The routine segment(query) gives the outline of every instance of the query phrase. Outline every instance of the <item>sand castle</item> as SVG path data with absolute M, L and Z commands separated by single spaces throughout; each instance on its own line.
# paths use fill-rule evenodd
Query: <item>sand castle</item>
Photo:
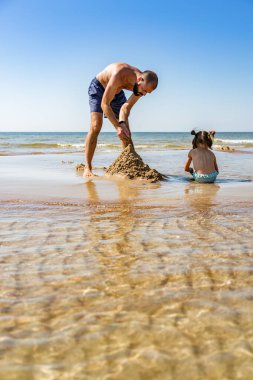
M 140 179 L 147 180 L 150 182 L 156 182 L 165 179 L 165 176 L 160 173 L 154 169 L 151 169 L 148 165 L 144 163 L 142 159 L 136 152 L 132 145 L 128 145 L 122 152 L 118 157 L 108 168 L 103 168 L 106 170 L 106 174 L 119 176 L 130 179 Z M 86 166 L 82 163 L 75 166 L 78 173 L 82 174 Z
M 107 168 L 106 173 L 112 175 L 119 175 L 125 177 L 129 179 L 143 179 L 148 180 L 151 182 L 156 182 L 164 179 L 163 175 L 154 169 L 151 169 L 148 165 L 144 163 L 142 159 L 136 152 L 133 146 L 131 144 L 126 147 L 115 161 Z

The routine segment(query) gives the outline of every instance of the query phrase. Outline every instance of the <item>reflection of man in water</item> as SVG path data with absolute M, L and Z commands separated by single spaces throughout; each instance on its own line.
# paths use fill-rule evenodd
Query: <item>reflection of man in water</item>
M 126 181 L 120 180 L 114 181 L 108 186 L 108 182 L 100 181 L 96 183 L 91 180 L 89 180 L 84 183 L 85 188 L 88 193 L 88 200 L 92 202 L 101 202 L 105 200 L 114 200 L 118 201 L 119 200 L 123 202 L 128 201 L 132 204 L 132 201 L 138 199 L 139 190 L 139 186 L 133 186 L 129 185 Z M 149 185 L 154 187 L 154 183 Z M 109 187 L 106 189 L 107 186 Z
M 140 97 L 152 92 L 157 87 L 158 81 L 158 77 L 154 72 L 149 70 L 142 72 L 137 68 L 125 63 L 113 63 L 108 66 L 93 79 L 88 90 L 91 115 L 91 124 L 89 132 L 86 138 L 85 146 L 86 164 L 84 176 L 92 176 L 92 159 L 96 148 L 98 136 L 102 127 L 104 113 L 116 129 L 118 136 L 122 142 L 124 148 L 132 142 L 128 119 L 131 109 Z M 134 91 L 127 101 L 123 89 Z

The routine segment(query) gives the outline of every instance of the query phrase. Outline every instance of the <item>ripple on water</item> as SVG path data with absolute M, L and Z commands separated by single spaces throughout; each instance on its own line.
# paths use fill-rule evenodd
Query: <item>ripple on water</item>
M 60 205 L 12 205 L 1 204 L 1 271 L 0 286 L 1 290 L 0 339 L 0 378 L 17 379 L 72 379 L 89 378 L 120 379 L 251 379 L 253 375 L 252 359 L 253 355 L 253 342 L 252 319 L 253 252 L 252 205 L 224 207 L 212 205 L 206 210 L 201 205 L 189 214 L 184 205 L 178 208 L 142 208 L 129 205 L 77 206 L 66 206 L 63 213 Z

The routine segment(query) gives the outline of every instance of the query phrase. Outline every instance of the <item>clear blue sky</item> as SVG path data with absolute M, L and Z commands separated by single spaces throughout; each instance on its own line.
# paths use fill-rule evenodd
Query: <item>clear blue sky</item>
M 127 62 L 144 70 L 149 69 L 156 71 L 159 77 L 159 85 L 156 91 L 140 100 L 133 109 L 130 119 L 132 131 L 188 131 L 193 127 L 226 131 L 253 131 L 253 0 L 141 0 L 137 1 L 95 0 L 91 1 L 75 0 L 0 0 L 0 131 L 87 131 L 89 127 L 89 111 L 87 89 L 92 78 L 109 63 L 118 61 Z M 114 131 L 107 121 L 104 126 L 104 131 Z

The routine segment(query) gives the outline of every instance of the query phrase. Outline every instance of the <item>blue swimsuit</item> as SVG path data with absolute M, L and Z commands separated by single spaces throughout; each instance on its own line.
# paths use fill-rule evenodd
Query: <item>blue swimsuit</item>
M 216 178 L 219 173 L 216 171 L 213 172 L 208 174 L 201 174 L 194 171 L 192 174 L 195 181 L 199 182 L 200 183 L 213 183 L 216 179 Z

